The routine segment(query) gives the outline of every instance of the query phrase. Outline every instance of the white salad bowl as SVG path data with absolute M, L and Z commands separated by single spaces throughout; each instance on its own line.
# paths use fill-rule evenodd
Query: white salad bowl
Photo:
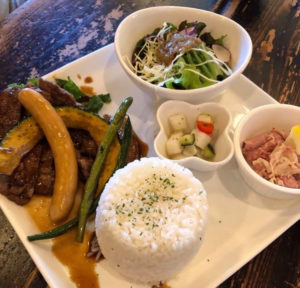
M 288 198 L 300 197 L 300 189 L 283 187 L 273 183 L 265 179 L 255 172 L 245 159 L 242 152 L 242 145 L 245 140 L 265 132 L 269 132 L 273 127 L 280 131 L 284 131 L 288 133 L 292 127 L 292 126 L 300 124 L 300 107 L 284 104 L 271 104 L 267 105 L 261 106 L 252 110 L 244 116 L 238 125 L 234 135 L 234 141 L 235 155 L 239 170 L 245 182 L 257 192 L 268 197 L 281 199 Z
M 157 155 L 161 158 L 169 159 L 180 164 L 184 167 L 200 171 L 210 171 L 215 170 L 224 165 L 231 159 L 234 153 L 233 143 L 229 135 L 229 130 L 232 120 L 231 114 L 223 105 L 216 103 L 206 103 L 195 105 L 186 102 L 173 100 L 170 100 L 163 103 L 157 110 L 157 120 L 160 126 L 160 130 L 154 141 L 154 148 Z M 171 133 L 169 121 L 169 117 L 175 114 L 183 114 L 186 118 L 188 126 L 191 130 L 195 125 L 197 117 L 202 113 L 207 113 L 213 116 L 215 120 L 214 127 L 216 133 L 213 145 L 216 155 L 212 161 L 208 161 L 199 157 L 193 156 L 177 160 L 170 159 L 167 154 L 166 149 L 166 143 Z
M 250 37 L 246 30 L 237 23 L 230 19 L 221 15 L 207 11 L 193 8 L 170 6 L 162 6 L 148 8 L 136 11 L 125 18 L 120 24 L 115 35 L 115 48 L 118 60 L 124 70 L 137 86 L 151 96 L 197 103 L 206 101 L 226 90 L 230 85 L 245 69 L 251 57 L 252 51 L 252 42 Z M 210 86 L 196 89 L 182 90 L 177 90 L 160 87 L 143 80 L 133 72 L 131 62 L 133 52 L 138 41 L 146 35 L 151 33 L 156 28 L 162 26 L 164 22 L 170 22 L 176 25 L 185 20 L 189 22 L 196 21 L 203 22 L 207 25 L 203 32 L 211 32 L 213 37 L 218 38 L 223 35 L 227 35 L 224 41 L 224 45 L 231 53 L 231 59 L 230 63 L 233 73 L 224 80 Z

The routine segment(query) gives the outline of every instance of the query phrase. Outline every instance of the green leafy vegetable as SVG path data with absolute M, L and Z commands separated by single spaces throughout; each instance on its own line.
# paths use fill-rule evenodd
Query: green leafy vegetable
M 37 87 L 38 85 L 38 78 L 30 78 L 26 81 L 32 83 L 33 85 Z
M 109 93 L 107 94 L 105 94 L 95 95 L 89 98 L 89 100 L 83 104 L 86 111 L 94 113 L 98 113 L 101 108 L 103 107 L 104 103 L 109 103 L 111 102 L 111 98 Z
M 94 113 L 98 113 L 98 111 L 102 108 L 104 103 L 101 98 L 101 95 L 97 95 L 90 97 L 89 101 L 84 103 L 84 110 Z
M 25 84 L 11 83 L 13 84 L 10 84 L 6 87 L 11 88 L 16 88 L 23 89 L 25 86 Z
M 103 102 L 104 103 L 110 103 L 111 102 L 111 98 L 109 93 L 105 94 L 102 94 L 98 95 L 101 99 Z
M 210 33 L 205 33 L 201 35 L 200 38 L 208 47 L 210 47 L 214 44 L 218 44 L 223 46 L 223 42 L 224 38 L 228 35 L 223 35 L 219 38 L 215 39 Z
M 202 22 L 188 22 L 185 20 L 186 21 L 182 21 L 179 26 L 178 29 L 179 32 L 185 30 L 187 28 L 195 27 L 194 29 L 194 33 L 198 35 L 199 36 L 202 31 L 206 26 L 206 24 Z
M 80 102 L 83 98 L 84 100 L 86 96 L 80 89 L 71 79 L 69 76 L 67 80 L 61 79 L 55 79 L 57 85 L 71 93 L 74 96 L 75 100 Z

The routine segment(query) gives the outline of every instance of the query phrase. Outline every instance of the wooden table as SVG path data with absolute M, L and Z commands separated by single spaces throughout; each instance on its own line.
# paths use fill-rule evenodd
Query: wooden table
M 253 42 L 253 56 L 244 74 L 281 103 L 300 104 L 300 85 L 299 76 L 300 58 L 300 41 L 299 25 L 300 7 L 297 0 L 220 0 L 216 1 L 210 0 L 205 1 L 201 0 L 174 1 L 166 0 L 146 0 L 142 1 L 134 0 L 93 0 L 77 1 L 59 0 L 55 1 L 45 0 L 33 0 L 27 2 L 12 13 L 5 21 L 0 24 L 0 89 L 13 82 L 23 82 L 27 78 L 43 75 L 65 64 L 108 44 L 113 42 L 115 30 L 122 19 L 133 11 L 146 7 L 161 5 L 182 5 L 210 10 L 224 15 L 233 19 L 242 25 L 249 33 Z M 300 287 L 300 225 L 299 221 L 256 257 L 222 284 L 219 288 L 293 288 Z M 46 283 L 40 274 L 10 225 L 0 210 L 0 288 L 7 288 L 15 287 L 38 288 L 47 287 Z

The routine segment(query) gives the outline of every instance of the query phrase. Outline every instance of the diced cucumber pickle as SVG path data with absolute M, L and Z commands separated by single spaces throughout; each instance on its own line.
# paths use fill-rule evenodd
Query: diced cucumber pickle
M 201 155 L 204 159 L 210 160 L 215 156 L 215 152 L 213 148 L 209 143 L 203 150 L 202 148 Z
M 179 139 L 181 145 L 184 146 L 193 145 L 195 141 L 195 135 L 193 134 L 185 134 L 187 135 L 183 135 L 180 139 L 180 141 Z

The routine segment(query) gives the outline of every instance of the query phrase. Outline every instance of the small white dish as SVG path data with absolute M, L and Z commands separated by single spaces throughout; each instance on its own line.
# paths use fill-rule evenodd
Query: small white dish
M 171 6 L 161 6 L 159 7 L 152 7 L 136 11 L 125 18 L 119 25 L 115 35 L 115 48 L 118 59 L 123 69 L 135 84 L 149 95 L 169 99 L 186 101 L 196 103 L 204 102 L 220 94 L 230 86 L 246 68 L 251 57 L 252 51 L 252 42 L 250 36 L 244 28 L 234 21 L 224 16 L 209 11 L 198 9 L 185 7 Z M 184 19 L 189 22 L 198 21 L 204 22 L 207 25 L 203 32 L 211 32 L 212 36 L 217 38 L 223 35 L 228 35 L 224 40 L 224 45 L 231 53 L 231 59 L 230 63 L 233 73 L 229 77 L 222 81 L 210 86 L 196 89 L 182 90 L 176 90 L 157 86 L 148 82 L 143 80 L 133 72 L 130 63 L 136 44 L 141 38 L 150 33 L 156 28 L 162 26 L 164 22 L 170 22 L 178 26 Z
M 206 103 L 195 105 L 180 101 L 170 100 L 165 102 L 158 108 L 156 116 L 160 127 L 160 130 L 154 141 L 154 147 L 155 151 L 159 157 L 169 159 L 180 164 L 185 167 L 200 171 L 212 171 L 224 165 L 232 158 L 234 151 L 232 140 L 230 138 L 228 131 L 232 121 L 230 112 L 222 105 L 217 103 Z M 204 159 L 195 156 L 182 158 L 184 159 L 174 160 L 169 158 L 166 151 L 166 142 L 171 133 L 168 118 L 177 113 L 185 115 L 190 129 L 191 130 L 195 125 L 197 117 L 200 113 L 207 113 L 212 115 L 215 119 L 214 125 L 217 132 L 217 138 L 213 145 L 216 155 L 212 161 L 208 161 Z
M 265 179 L 255 172 L 247 162 L 242 153 L 242 144 L 245 140 L 265 132 L 268 132 L 275 128 L 280 131 L 284 131 L 288 133 L 292 127 L 292 126 L 300 124 L 300 107 L 286 104 L 273 104 L 269 105 L 265 105 L 254 109 L 244 116 L 238 125 L 234 135 L 234 140 L 235 156 L 238 164 L 239 170 L 246 183 L 256 191 L 261 194 L 268 197 L 281 199 L 285 199 L 297 197 L 300 197 L 300 189 L 284 187 L 273 183 Z

